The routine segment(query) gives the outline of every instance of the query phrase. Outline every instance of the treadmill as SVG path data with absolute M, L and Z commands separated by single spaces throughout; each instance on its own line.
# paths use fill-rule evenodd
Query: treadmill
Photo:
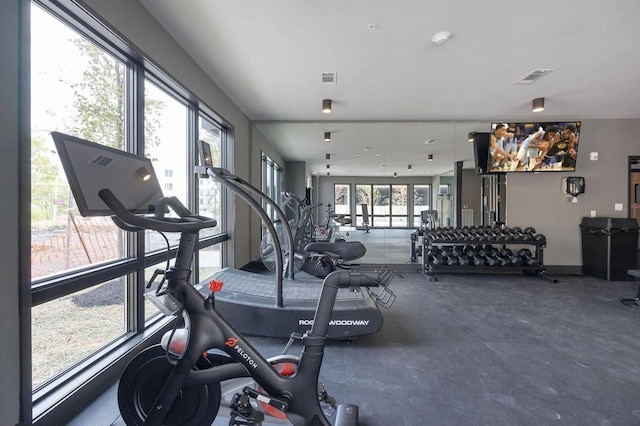
M 278 205 L 265 194 L 243 179 L 231 174 L 228 170 L 211 166 L 207 142 L 200 141 L 200 157 L 203 165 L 195 167 L 195 172 L 202 178 L 210 177 L 220 183 L 234 194 L 248 203 L 263 221 L 274 242 L 276 263 L 275 277 L 231 268 L 224 268 L 199 284 L 205 293 L 211 280 L 223 281 L 223 288 L 216 295 L 216 309 L 224 315 L 232 325 L 244 334 L 259 336 L 288 338 L 294 333 L 302 335 L 310 329 L 323 284 L 321 279 L 300 279 L 294 277 L 294 262 L 289 259 L 294 247 L 292 234 L 286 216 Z M 379 307 L 389 308 L 395 300 L 395 294 L 387 287 L 396 274 L 387 267 L 368 267 L 364 265 L 351 265 L 350 271 L 356 284 L 349 288 L 339 289 L 327 336 L 334 339 L 355 340 L 358 336 L 373 334 L 381 329 L 384 320 Z M 285 241 L 280 241 L 271 220 L 255 197 L 269 204 L 282 222 Z M 357 276 L 363 272 L 377 274 L 378 287 L 369 288 L 357 286 Z M 282 256 L 284 245 L 286 256 Z

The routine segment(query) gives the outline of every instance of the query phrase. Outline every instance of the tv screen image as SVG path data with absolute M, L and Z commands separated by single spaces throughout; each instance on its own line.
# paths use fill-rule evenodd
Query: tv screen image
M 556 122 L 495 122 L 491 124 L 491 128 L 488 159 L 488 171 L 492 173 L 501 172 L 575 172 L 581 126 L 581 121 L 568 121 Z

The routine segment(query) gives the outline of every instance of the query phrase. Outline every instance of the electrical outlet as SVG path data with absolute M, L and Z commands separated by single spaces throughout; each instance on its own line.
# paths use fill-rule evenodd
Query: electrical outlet
M 594 218 L 595 216 L 596 218 L 597 214 L 596 210 L 591 210 L 590 213 L 590 217 Z
M 623 209 L 623 203 L 615 203 L 614 207 L 615 211 L 622 211 Z
M 598 159 L 598 152 L 590 152 L 590 160 L 593 161 L 597 161 Z

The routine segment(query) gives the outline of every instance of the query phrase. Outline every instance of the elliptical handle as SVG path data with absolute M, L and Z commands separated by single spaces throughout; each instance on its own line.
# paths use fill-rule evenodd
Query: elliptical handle
M 215 227 L 218 222 L 214 219 L 192 214 L 186 208 L 177 198 L 173 197 L 162 199 L 157 203 L 156 214 L 152 217 L 138 215 L 131 213 L 109 189 L 101 189 L 98 194 L 99 196 L 119 220 L 114 222 L 123 229 L 131 231 L 136 228 L 153 230 L 164 232 L 181 232 L 196 233 L 201 229 Z M 164 211 L 167 206 L 171 207 L 180 217 L 178 218 L 170 218 L 164 217 Z M 123 224 L 128 226 L 126 227 L 120 226 Z M 162 213 L 157 213 L 159 209 Z

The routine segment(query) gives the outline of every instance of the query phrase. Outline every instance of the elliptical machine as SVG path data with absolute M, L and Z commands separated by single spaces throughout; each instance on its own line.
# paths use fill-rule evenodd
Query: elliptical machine
M 294 247 L 293 253 L 296 270 L 301 270 L 311 275 L 322 278 L 339 268 L 345 269 L 349 267 L 348 263 L 363 257 L 366 252 L 366 248 L 360 241 L 347 241 L 343 239 L 317 239 L 312 212 L 322 204 L 310 204 L 290 192 L 284 192 L 281 211 L 293 213 L 294 218 L 287 222 L 278 221 L 274 224 L 278 238 L 282 240 L 286 232 L 292 234 Z M 266 234 L 261 241 L 260 253 L 262 261 L 268 269 L 273 270 L 274 264 L 274 253 L 275 247 L 272 234 Z

